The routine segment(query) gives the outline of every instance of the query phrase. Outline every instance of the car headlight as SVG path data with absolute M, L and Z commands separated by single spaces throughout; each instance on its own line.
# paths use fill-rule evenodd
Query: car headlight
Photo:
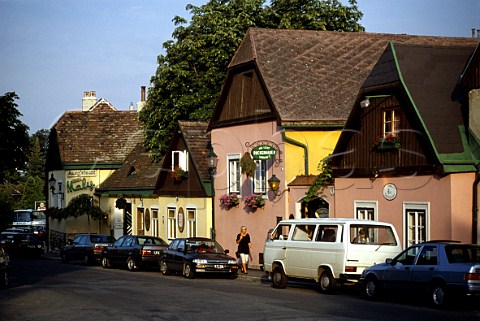
M 193 262 L 197 264 L 206 264 L 209 262 L 205 259 L 194 259 Z
M 229 259 L 228 264 L 237 264 L 237 261 L 235 260 L 230 260 Z

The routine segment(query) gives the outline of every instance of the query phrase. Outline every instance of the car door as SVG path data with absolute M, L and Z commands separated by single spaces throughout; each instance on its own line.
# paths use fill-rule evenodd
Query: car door
M 416 261 L 419 252 L 420 254 L 421 246 L 414 246 L 410 247 L 398 255 L 392 262 L 390 266 L 385 269 L 384 274 L 384 281 L 387 288 L 403 290 L 409 288 L 411 285 L 411 273 Z
M 415 265 L 413 265 L 410 275 L 410 282 L 413 289 L 417 289 L 423 291 L 427 290 L 432 279 L 438 271 L 438 247 L 435 245 L 425 245 L 422 249 L 418 256 L 418 258 Z
M 73 255 L 71 256 L 75 259 L 81 259 L 83 258 L 82 253 L 82 244 L 84 244 L 85 243 L 86 235 L 79 235 L 74 239 L 72 249 Z
M 186 244 L 185 239 L 180 239 L 177 245 L 177 247 L 175 251 L 173 251 L 173 263 L 174 269 L 179 270 L 183 270 L 184 259 L 185 257 Z
M 128 236 L 122 236 L 110 247 L 107 250 L 108 257 L 112 264 L 117 264 L 120 260 L 120 250 L 122 247 L 123 243 L 127 240 Z
M 314 245 L 313 240 L 313 232 L 315 231 L 316 225 L 312 224 L 296 224 L 293 231 L 290 241 L 287 245 L 285 263 L 287 270 L 288 276 L 295 277 L 307 278 L 311 277 L 310 268 L 311 253 Z
M 285 262 L 286 253 L 288 238 L 290 232 L 292 228 L 292 224 L 283 223 L 278 225 L 272 233 L 270 238 L 266 240 L 265 244 L 264 253 L 264 262 L 266 270 L 272 272 L 271 267 L 273 262 Z M 288 271 L 288 266 L 284 268 Z M 287 274 L 289 272 L 285 271 Z
M 170 269 L 176 269 L 174 265 L 175 264 L 174 259 L 174 254 L 178 246 L 178 244 L 180 240 L 178 239 L 174 240 L 172 242 L 169 246 L 164 252 L 164 259 Z

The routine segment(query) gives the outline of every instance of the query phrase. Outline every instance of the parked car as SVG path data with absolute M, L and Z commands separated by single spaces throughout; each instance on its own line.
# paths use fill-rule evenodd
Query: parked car
M 82 260 L 86 265 L 96 262 L 101 262 L 104 250 L 115 242 L 115 238 L 112 236 L 100 234 L 79 234 L 72 240 L 68 241 L 61 251 L 60 255 L 62 263 L 67 263 L 72 260 Z
M 168 275 L 172 271 L 181 271 L 186 278 L 194 278 L 196 274 L 205 273 L 213 273 L 226 274 L 233 278 L 238 274 L 238 264 L 236 259 L 228 255 L 229 251 L 222 248 L 218 242 L 207 238 L 176 238 L 163 253 L 160 269 L 163 275 Z
M 9 282 L 9 274 L 11 267 L 8 253 L 3 249 L 5 248 L 0 247 L 0 288 L 4 288 L 8 286 Z
M 40 257 L 44 255 L 44 245 L 37 235 L 38 234 L 30 233 L 4 232 L 2 232 L 2 236 L 4 239 L 5 245 L 4 247 L 11 257 L 23 256 L 32 257 Z
M 433 241 L 411 246 L 393 259 L 387 259 L 385 263 L 379 264 L 368 268 L 364 271 L 360 280 L 366 297 L 370 299 L 376 298 L 383 292 L 402 291 L 408 295 L 420 293 L 428 294 L 431 302 L 434 306 L 441 306 L 449 299 L 459 294 L 464 295 L 480 295 L 480 245 L 464 244 L 456 242 L 438 241 Z
M 273 288 L 285 288 L 289 279 L 301 279 L 315 281 L 319 286 L 319 290 L 326 293 L 334 290 L 339 283 L 357 283 L 364 269 L 374 264 L 384 262 L 386 258 L 392 258 L 402 250 L 395 228 L 391 224 L 370 220 L 309 218 L 305 219 L 285 220 L 280 222 L 267 238 L 264 250 L 264 264 L 265 270 L 271 277 Z
M 104 251 L 102 257 L 102 266 L 105 268 L 109 268 L 113 266 L 127 265 L 128 270 L 133 271 L 140 268 L 153 267 L 159 267 L 159 263 L 163 252 L 169 244 L 159 237 L 148 236 L 126 235 L 119 238 L 112 246 L 108 246 Z

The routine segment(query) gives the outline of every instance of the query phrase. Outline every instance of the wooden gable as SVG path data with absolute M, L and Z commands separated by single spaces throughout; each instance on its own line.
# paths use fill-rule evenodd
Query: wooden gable
M 218 127 L 227 126 L 232 124 L 256 122 L 261 121 L 274 119 L 275 115 L 272 108 L 265 90 L 260 76 L 255 68 L 243 66 L 244 67 L 232 69 L 228 72 L 224 87 L 216 109 L 217 113 L 212 116 L 211 127 Z
M 164 159 L 158 179 L 155 191 L 157 195 L 189 197 L 207 197 L 210 191 L 206 190 L 204 182 L 205 178 L 206 151 L 209 135 L 205 133 L 207 123 L 193 122 L 180 122 L 170 144 Z M 174 163 L 174 155 L 176 151 L 183 153 L 185 150 L 187 159 L 185 163 L 188 165 L 186 176 L 183 180 L 175 180 L 172 169 L 176 167 Z M 205 151 L 204 155 L 199 149 L 200 148 Z

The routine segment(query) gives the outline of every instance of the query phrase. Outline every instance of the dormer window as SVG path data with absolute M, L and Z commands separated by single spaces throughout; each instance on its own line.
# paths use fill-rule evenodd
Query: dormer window
M 128 173 L 127 177 L 136 177 L 137 173 L 136 174 L 136 170 L 134 166 L 131 166 Z
M 390 135 L 396 136 L 398 134 L 400 123 L 400 111 L 397 107 L 397 109 L 387 109 L 383 111 L 383 137 L 386 137 Z
M 178 168 L 180 168 L 187 173 L 188 169 L 188 153 L 185 149 L 184 151 L 172 151 L 172 161 L 171 170 L 173 171 Z

